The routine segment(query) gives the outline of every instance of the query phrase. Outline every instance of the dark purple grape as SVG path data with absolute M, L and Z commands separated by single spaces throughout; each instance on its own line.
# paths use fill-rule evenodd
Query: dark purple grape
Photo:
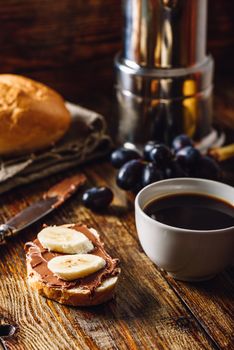
M 156 165 L 152 163 L 149 163 L 145 165 L 142 176 L 142 183 L 143 187 L 148 185 L 152 183 L 163 179 L 163 172 L 157 169 Z
M 176 154 L 179 150 L 187 146 L 193 146 L 193 141 L 187 135 L 183 134 L 176 136 L 172 143 L 172 147 Z
M 183 169 L 182 168 L 176 160 L 173 160 L 164 171 L 165 177 L 166 178 L 171 178 L 184 177 L 188 176 L 187 172 Z
M 219 180 L 221 177 L 221 170 L 217 162 L 212 158 L 207 156 L 202 156 L 204 157 L 201 157 L 193 174 L 190 175 L 193 175 L 194 177 L 207 178 L 205 179 L 215 180 Z
M 158 143 L 157 141 L 148 141 L 145 145 L 143 151 L 144 159 L 148 161 L 150 161 L 151 160 L 150 155 L 150 154 L 152 150 Z
M 200 152 L 195 148 L 194 148 L 191 146 L 187 146 L 183 148 L 176 153 L 176 159 L 183 169 L 187 168 L 190 169 L 196 167 L 199 160 L 200 160 L 201 156 Z
M 134 159 L 138 159 L 141 157 L 140 153 L 136 150 L 121 147 L 112 152 L 110 159 L 111 163 L 115 168 L 119 168 L 123 165 L 129 161 Z
M 150 153 L 150 160 L 157 165 L 157 167 L 161 168 L 166 166 L 171 160 L 172 158 L 172 154 L 170 150 L 166 145 L 162 144 L 159 144 L 154 146 Z
M 100 211 L 107 208 L 109 206 L 113 199 L 113 193 L 109 188 L 105 187 L 93 187 L 84 192 L 82 199 L 83 204 L 88 208 L 95 211 Z
M 144 163 L 140 160 L 131 160 L 123 165 L 118 172 L 116 181 L 118 186 L 122 189 L 131 191 L 135 192 L 139 190 L 142 186 L 142 174 L 144 167 Z

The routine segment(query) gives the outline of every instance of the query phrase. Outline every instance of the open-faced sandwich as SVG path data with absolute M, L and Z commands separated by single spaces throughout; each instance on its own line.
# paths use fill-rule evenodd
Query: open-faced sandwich
M 84 225 L 76 224 L 70 224 L 59 226 L 46 226 L 38 233 L 37 237 L 33 242 L 29 242 L 25 244 L 27 267 L 28 281 L 30 286 L 35 289 L 41 294 L 62 304 L 77 306 L 87 306 L 100 304 L 108 300 L 113 296 L 120 272 L 119 263 L 119 259 L 112 259 L 107 253 L 97 231 Z

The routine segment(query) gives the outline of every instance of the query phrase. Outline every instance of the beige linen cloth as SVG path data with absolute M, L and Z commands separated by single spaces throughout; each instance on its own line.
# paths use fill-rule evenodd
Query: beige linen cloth
M 63 138 L 55 146 L 40 153 L 27 155 L 4 160 L 0 160 L 0 194 L 20 185 L 27 184 L 34 181 L 76 166 L 92 159 L 97 158 L 107 153 L 111 148 L 111 142 L 110 138 L 106 133 L 106 126 L 103 116 L 95 112 L 67 102 L 66 105 L 71 114 L 72 118 L 71 127 Z

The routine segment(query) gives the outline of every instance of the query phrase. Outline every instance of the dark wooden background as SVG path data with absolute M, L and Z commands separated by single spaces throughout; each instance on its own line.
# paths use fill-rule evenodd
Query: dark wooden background
M 139 245 L 134 224 L 133 200 L 117 187 L 115 181 L 115 172 L 108 163 L 87 165 L 84 169 L 88 178 L 88 186 L 99 185 L 109 186 L 113 189 L 115 196 L 114 202 L 109 212 L 105 215 L 94 214 L 80 204 L 80 196 L 75 196 L 70 202 L 46 219 L 46 223 L 57 224 L 68 222 L 82 221 L 103 231 L 103 239 L 109 252 L 121 259 L 122 273 L 122 286 L 119 290 L 116 301 L 94 309 L 81 310 L 62 306 L 40 297 L 26 286 L 24 243 L 33 238 L 40 228 L 41 223 L 38 223 L 0 249 L 0 268 L 5 278 L 0 278 L 0 320 L 15 323 L 19 328 L 16 336 L 6 342 L 10 350 L 46 349 L 55 350 L 74 349 L 119 349 L 123 350 L 150 349 L 189 349 L 196 350 L 233 349 L 233 294 L 233 273 L 227 270 L 212 281 L 197 285 L 175 281 L 157 269 L 143 253 Z M 67 99 L 99 111 L 110 120 L 113 96 L 113 58 L 116 52 L 121 49 L 121 0 L 0 0 L 0 73 L 19 73 L 39 80 L 58 90 Z M 233 0 L 210 0 L 210 9 L 208 37 L 208 51 L 214 55 L 216 63 L 214 113 L 215 118 L 222 124 L 234 129 L 234 90 L 233 83 L 234 41 Z M 12 191 L 0 197 L 0 222 L 4 222 L 25 207 L 41 197 L 42 193 L 65 174 L 60 175 Z M 138 284 L 135 277 L 141 275 L 142 283 Z
M 111 107 L 113 79 L 113 57 L 121 48 L 122 19 L 121 14 L 121 0 L 8 0 L 0 0 L 0 73 L 8 72 L 23 74 L 41 81 L 58 90 L 65 98 L 95 109 L 105 114 L 108 118 L 111 113 Z M 225 86 L 230 93 L 234 93 L 231 85 L 230 71 L 233 75 L 234 49 L 234 22 L 233 18 L 234 8 L 233 0 L 214 1 L 209 0 L 208 51 L 214 55 L 216 66 L 216 85 L 215 93 L 221 100 L 226 99 L 226 92 L 222 92 Z M 233 122 L 230 119 L 230 104 L 225 101 L 221 119 L 223 123 L 232 126 Z M 220 120 L 219 111 L 217 115 Z

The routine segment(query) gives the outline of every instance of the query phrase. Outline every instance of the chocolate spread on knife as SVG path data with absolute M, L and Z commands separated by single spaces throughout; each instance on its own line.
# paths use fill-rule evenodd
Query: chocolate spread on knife
M 25 243 L 25 249 L 27 253 L 27 257 L 33 270 L 37 272 L 40 276 L 41 281 L 49 286 L 59 288 L 64 288 L 66 289 L 80 287 L 89 290 L 91 295 L 94 293 L 96 288 L 107 278 L 115 276 L 119 274 L 120 270 L 118 267 L 119 259 L 112 259 L 106 252 L 103 245 L 87 227 L 83 225 L 76 225 L 69 227 L 80 232 L 87 236 L 87 238 L 91 240 L 95 248 L 89 253 L 102 257 L 106 262 L 106 264 L 104 268 L 86 277 L 74 280 L 75 281 L 66 281 L 59 278 L 51 272 L 48 268 L 48 262 L 53 258 L 60 255 L 66 255 L 59 253 L 50 251 L 42 246 L 37 238 L 32 242 Z
M 56 202 L 53 206 L 55 208 L 62 204 L 65 200 L 81 186 L 86 182 L 86 178 L 84 174 L 78 174 L 76 175 L 75 175 L 65 179 L 52 187 L 44 194 L 43 198 L 45 199 L 53 197 L 57 197 L 57 201 Z

